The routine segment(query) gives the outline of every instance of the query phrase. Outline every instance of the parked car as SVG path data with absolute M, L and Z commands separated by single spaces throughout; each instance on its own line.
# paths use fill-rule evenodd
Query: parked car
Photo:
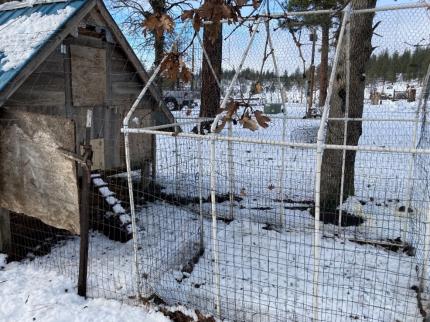
M 198 97 L 199 93 L 195 91 L 193 92 L 189 90 L 171 90 L 167 91 L 164 91 L 164 100 L 167 107 L 172 111 L 176 110 L 180 110 L 185 107 L 194 108 L 197 104 L 195 100 Z

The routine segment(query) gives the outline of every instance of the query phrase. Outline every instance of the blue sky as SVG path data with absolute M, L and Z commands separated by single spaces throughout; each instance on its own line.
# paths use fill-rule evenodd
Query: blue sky
M 392 52 L 397 51 L 401 52 L 407 49 L 413 50 L 412 44 L 418 43 L 424 39 L 429 43 L 430 41 L 430 13 L 424 9 L 405 9 L 407 10 L 387 11 L 377 13 L 374 19 L 374 23 L 381 21 L 376 31 L 378 35 L 373 36 L 372 43 L 376 48 L 375 53 L 381 52 L 385 50 Z M 275 51 L 281 71 L 287 70 L 291 74 L 297 67 L 302 68 L 302 61 L 296 46 L 295 46 L 290 34 L 284 30 L 272 31 L 272 36 L 275 47 Z M 242 27 L 231 36 L 224 41 L 223 52 L 223 67 L 231 69 L 237 67 L 241 58 L 247 42 L 250 38 L 248 28 Z M 251 49 L 248 57 L 245 63 L 245 67 L 259 69 L 264 55 L 264 47 L 266 36 L 263 25 L 260 30 Z M 308 64 L 310 60 L 311 48 L 311 44 L 306 31 L 304 31 L 301 36 L 300 40 L 302 44 L 302 54 Z M 376 6 L 385 6 L 417 3 L 417 1 L 399 0 L 378 0 Z M 141 55 L 146 66 L 151 65 L 153 58 L 152 52 Z M 226 25 L 224 27 L 224 36 L 226 36 L 233 27 Z M 271 60 L 265 65 L 266 69 L 273 69 Z M 276 22 L 271 22 L 271 30 L 276 29 Z M 130 43 L 142 41 L 141 39 L 132 38 Z M 196 62 L 196 66 L 200 66 L 201 62 L 198 57 Z M 319 60 L 317 51 L 316 58 L 317 65 Z M 201 51 L 195 51 L 201 55 Z M 118 16 L 115 19 L 120 20 Z

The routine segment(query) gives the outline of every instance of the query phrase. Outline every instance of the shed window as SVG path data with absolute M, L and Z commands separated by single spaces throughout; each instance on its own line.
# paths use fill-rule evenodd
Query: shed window
M 105 49 L 93 48 L 84 46 L 70 45 L 71 59 L 72 97 L 74 106 L 78 107 L 99 106 L 104 105 L 106 96 L 106 53 Z

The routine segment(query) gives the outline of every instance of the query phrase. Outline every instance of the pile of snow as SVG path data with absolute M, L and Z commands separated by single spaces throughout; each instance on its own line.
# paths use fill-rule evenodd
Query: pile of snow
M 17 263 L 6 264 L 6 255 L 0 254 L 0 299 L 0 320 L 5 321 L 91 321 L 115 321 L 166 322 L 170 320 L 160 313 L 140 307 L 129 306 L 118 301 L 101 299 L 86 299 L 78 296 L 75 286 L 70 279 L 50 271 L 35 268 L 34 266 Z

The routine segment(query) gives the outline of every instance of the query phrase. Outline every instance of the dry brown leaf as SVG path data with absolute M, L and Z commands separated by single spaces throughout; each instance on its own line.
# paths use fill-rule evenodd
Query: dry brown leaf
M 170 33 L 173 32 L 174 24 L 173 18 L 166 14 L 163 14 L 160 18 L 160 22 L 161 26 L 164 30 L 165 31 Z
M 258 125 L 256 121 L 250 118 L 248 114 L 245 114 L 240 121 L 243 127 L 244 128 L 248 129 L 252 131 L 256 131 L 258 129 Z
M 262 83 L 258 81 L 259 82 L 254 83 L 251 88 L 251 94 L 257 94 L 262 93 L 264 89 Z
M 201 27 L 202 21 L 212 21 L 212 24 L 206 26 L 206 33 L 213 44 L 219 38 L 221 27 L 220 21 L 224 19 L 237 22 L 240 15 L 239 6 L 236 6 L 230 3 L 228 4 L 221 0 L 206 0 L 201 6 L 200 8 L 194 10 L 193 26 L 196 31 L 199 31 Z M 184 18 L 188 18 L 191 14 L 187 12 Z M 247 2 L 244 0 L 237 0 L 241 2 Z
M 192 74 L 190 70 L 185 66 L 183 66 L 181 70 L 181 79 L 186 83 L 187 83 L 191 82 L 192 78 Z
M 184 21 L 188 19 L 192 19 L 194 15 L 194 10 L 184 10 L 181 16 L 181 20 Z
M 166 14 L 162 14 L 156 13 L 157 14 L 153 14 L 147 18 L 142 22 L 142 26 L 144 29 L 144 34 L 146 35 L 147 30 L 151 31 L 155 33 L 157 37 L 161 37 L 165 31 L 170 33 L 173 32 L 174 24 L 173 18 Z
M 255 111 L 254 114 L 257 122 L 262 128 L 266 128 L 270 125 L 268 124 L 271 120 L 271 119 L 265 115 L 260 111 Z
M 259 82 L 258 81 L 255 85 L 255 93 L 258 93 L 256 94 L 263 92 L 263 87 L 261 83 Z
M 252 1 L 254 9 L 257 9 L 260 5 L 261 4 L 260 0 L 254 0 Z
M 188 67 L 184 63 L 179 52 L 175 51 L 174 52 L 168 53 L 166 58 L 161 65 L 161 71 L 163 76 L 171 80 L 175 81 L 179 79 L 183 80 L 185 82 L 190 82 L 192 79 L 192 74 Z
M 221 124 L 217 125 L 217 127 L 216 127 L 214 132 L 216 133 L 220 133 L 224 128 L 227 122 L 228 121 L 224 118 L 220 121 L 222 121 Z
M 226 117 L 227 120 L 231 120 L 232 119 L 234 115 L 237 111 L 239 107 L 239 105 L 238 103 L 234 101 L 230 101 L 226 107 L 227 112 Z

